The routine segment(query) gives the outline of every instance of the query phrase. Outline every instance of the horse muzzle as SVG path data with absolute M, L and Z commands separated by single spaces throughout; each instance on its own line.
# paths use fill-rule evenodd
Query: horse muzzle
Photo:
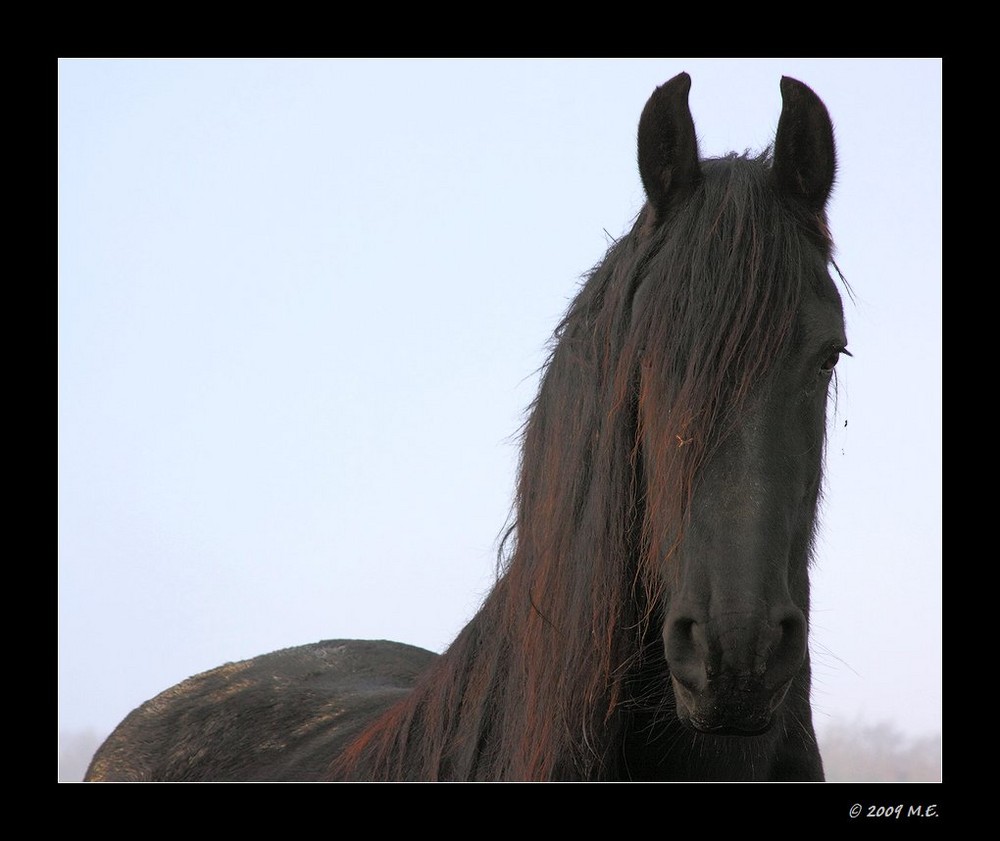
M 772 617 L 740 612 L 723 613 L 713 619 L 699 622 L 686 615 L 675 616 L 665 624 L 664 642 L 678 717 L 683 724 L 701 733 L 717 735 L 755 736 L 770 728 L 792 682 L 804 663 L 806 650 L 806 624 L 803 614 L 795 607 L 786 607 Z

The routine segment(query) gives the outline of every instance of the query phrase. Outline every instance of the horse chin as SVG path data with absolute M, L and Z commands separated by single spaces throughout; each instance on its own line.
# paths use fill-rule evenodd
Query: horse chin
M 762 735 L 771 729 L 775 721 L 775 713 L 787 691 L 786 686 L 763 702 L 756 696 L 740 692 L 722 693 L 708 689 L 699 693 L 693 692 L 672 677 L 677 716 L 680 722 L 689 730 L 704 735 L 748 738 Z
M 686 727 L 694 732 L 704 735 L 737 737 L 742 738 L 748 738 L 762 735 L 770 730 L 773 724 L 773 717 L 771 717 L 757 729 L 746 729 L 742 726 L 722 724 L 713 726 L 701 724 L 690 718 L 682 721 Z

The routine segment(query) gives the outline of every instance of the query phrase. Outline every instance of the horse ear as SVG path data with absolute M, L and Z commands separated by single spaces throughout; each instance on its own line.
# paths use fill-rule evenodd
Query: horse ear
M 823 212 L 834 182 L 836 165 L 833 127 L 825 105 L 807 85 L 789 77 L 782 77 L 781 90 L 783 105 L 775 139 L 773 177 L 779 191 L 803 202 L 815 213 Z
M 643 109 L 638 128 L 638 160 L 640 175 L 646 194 L 659 221 L 679 201 L 691 194 L 701 178 L 696 134 L 688 103 L 691 80 L 687 73 L 681 73 L 656 89 Z

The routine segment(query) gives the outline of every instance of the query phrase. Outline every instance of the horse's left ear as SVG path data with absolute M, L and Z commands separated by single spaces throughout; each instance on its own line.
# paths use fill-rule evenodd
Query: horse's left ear
M 823 213 L 834 182 L 836 162 L 833 127 L 825 105 L 807 85 L 789 77 L 782 77 L 781 90 L 783 105 L 776 136 L 774 149 L 773 176 L 779 191 L 804 203 L 815 213 Z

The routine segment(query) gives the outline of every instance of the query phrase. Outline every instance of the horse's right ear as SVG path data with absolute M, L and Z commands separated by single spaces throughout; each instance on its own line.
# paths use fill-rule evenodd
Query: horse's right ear
M 681 73 L 656 89 L 643 109 L 638 128 L 638 161 L 641 180 L 657 221 L 661 221 L 672 207 L 692 193 L 700 180 L 701 174 L 695 129 L 688 102 L 691 80 L 687 73 Z

